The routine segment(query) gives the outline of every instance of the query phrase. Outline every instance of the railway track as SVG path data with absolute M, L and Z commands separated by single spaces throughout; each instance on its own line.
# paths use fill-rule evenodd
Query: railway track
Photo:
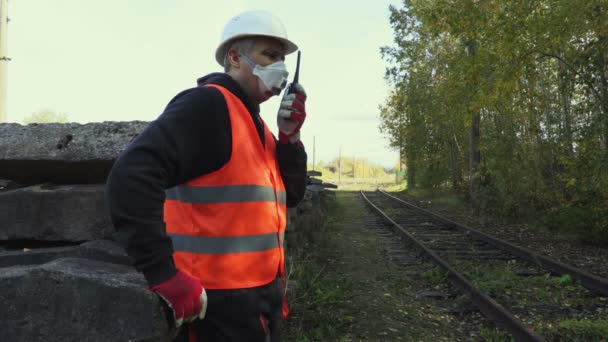
M 446 276 L 460 292 L 466 294 L 483 314 L 519 341 L 544 341 L 539 332 L 566 321 L 605 319 L 608 314 L 608 280 L 596 276 L 475 230 L 444 218 L 381 191 L 366 192 L 360 193 L 370 207 L 383 218 L 393 232 L 411 243 L 442 270 Z

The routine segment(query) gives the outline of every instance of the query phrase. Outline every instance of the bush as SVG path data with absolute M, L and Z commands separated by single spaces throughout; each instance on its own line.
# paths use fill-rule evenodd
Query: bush
M 562 207 L 547 215 L 545 221 L 548 227 L 553 230 L 557 231 L 565 236 L 575 238 L 584 242 L 597 245 L 608 245 L 608 209 L 604 209 L 589 207 Z

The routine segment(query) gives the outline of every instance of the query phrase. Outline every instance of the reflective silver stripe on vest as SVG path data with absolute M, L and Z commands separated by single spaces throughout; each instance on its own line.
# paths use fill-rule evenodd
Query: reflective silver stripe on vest
M 226 203 L 235 202 L 275 202 L 275 193 L 273 188 L 269 186 L 251 185 L 208 186 L 189 186 L 179 185 L 165 191 L 166 198 L 172 200 L 177 200 L 185 203 L 204 204 Z M 286 195 L 284 191 L 278 192 L 278 200 L 281 205 L 286 203 Z
M 280 192 L 278 192 L 278 201 L 280 205 L 286 204 L 286 192 L 282 191 Z
M 207 254 L 215 254 L 238 253 L 263 251 L 273 249 L 278 247 L 278 241 L 276 233 L 256 235 L 229 237 L 216 237 L 194 236 L 170 233 L 169 235 L 173 242 L 174 251 Z M 282 246 L 284 242 L 284 233 L 281 233 L 279 236 Z

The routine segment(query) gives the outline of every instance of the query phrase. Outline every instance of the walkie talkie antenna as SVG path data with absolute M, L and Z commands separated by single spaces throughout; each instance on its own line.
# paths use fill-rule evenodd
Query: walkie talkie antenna
M 297 60 L 296 69 L 293 81 L 294 85 L 295 84 L 299 82 L 299 73 L 300 65 L 301 51 L 298 51 Z

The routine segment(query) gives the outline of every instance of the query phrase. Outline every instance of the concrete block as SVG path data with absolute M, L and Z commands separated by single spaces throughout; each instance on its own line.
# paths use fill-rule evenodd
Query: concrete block
M 103 183 L 119 153 L 147 126 L 148 122 L 138 121 L 129 122 L 108 122 L 83 124 L 71 123 L 30 124 L 25 126 L 18 124 L 0 124 L 0 178 L 10 179 L 25 182 L 49 182 L 69 184 L 82 183 Z
M 75 246 L 54 247 L 48 248 L 25 249 L 4 251 L 0 250 L 0 267 L 7 267 L 21 265 L 34 265 L 46 263 L 56 259 L 68 257 L 76 257 L 130 266 L 132 262 L 131 258 L 127 255 L 125 250 L 116 243 L 109 240 L 95 240 Z
M 33 240 L 56 241 L 86 241 L 100 239 L 110 236 L 114 229 L 111 223 L 107 207 L 104 198 L 104 184 L 88 184 L 86 185 L 38 185 L 6 191 L 0 191 L 0 240 Z
M 0 341 L 89 341 L 93 342 L 122 341 L 169 341 L 171 332 L 163 306 L 158 296 L 147 290 L 143 276 L 130 267 L 82 259 L 65 258 L 38 266 L 27 266 L 4 268 L 0 269 L 0 335 Z

